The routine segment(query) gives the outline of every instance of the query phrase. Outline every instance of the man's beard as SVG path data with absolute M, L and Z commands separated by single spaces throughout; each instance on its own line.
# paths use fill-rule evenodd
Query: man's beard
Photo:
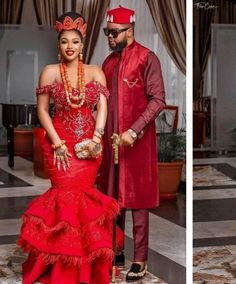
M 125 40 L 123 41 L 115 44 L 117 45 L 113 46 L 112 46 L 109 44 L 110 49 L 113 51 L 118 51 L 118 52 L 123 50 L 127 45 L 127 40 Z

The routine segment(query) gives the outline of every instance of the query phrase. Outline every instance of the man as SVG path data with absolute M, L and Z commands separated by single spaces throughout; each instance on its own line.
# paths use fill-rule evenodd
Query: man
M 111 95 L 108 101 L 108 118 L 104 136 L 105 144 L 104 158 L 102 163 L 100 180 L 101 188 L 109 195 L 117 198 L 122 209 L 120 222 L 124 231 L 124 221 L 125 209 L 132 209 L 134 246 L 134 258 L 132 266 L 126 276 L 126 281 L 130 282 L 140 280 L 145 274 L 147 269 L 148 243 L 149 209 L 158 206 L 157 154 L 155 124 L 155 119 L 161 111 L 165 105 L 165 98 L 164 87 L 159 60 L 155 54 L 135 41 L 134 34 L 134 26 L 135 18 L 134 11 L 121 7 L 107 11 L 107 27 L 103 30 L 108 39 L 109 48 L 113 51 L 106 59 L 103 66 L 107 81 L 107 85 Z M 120 134 L 118 181 L 113 180 L 118 176 L 114 171 L 114 156 L 111 137 L 114 132 Z M 124 262 L 124 255 L 122 253 L 116 257 L 118 262 Z M 118 193 L 116 190 L 115 182 L 118 182 Z

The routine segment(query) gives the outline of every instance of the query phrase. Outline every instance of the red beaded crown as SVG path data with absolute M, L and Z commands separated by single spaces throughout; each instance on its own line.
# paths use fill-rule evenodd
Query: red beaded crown
M 76 18 L 78 19 L 73 20 L 70 16 L 66 16 L 63 21 L 63 23 L 56 21 L 55 25 L 55 29 L 58 33 L 64 30 L 68 31 L 71 30 L 76 30 L 80 31 L 81 34 L 84 38 L 86 34 L 87 25 L 83 18 L 81 17 Z

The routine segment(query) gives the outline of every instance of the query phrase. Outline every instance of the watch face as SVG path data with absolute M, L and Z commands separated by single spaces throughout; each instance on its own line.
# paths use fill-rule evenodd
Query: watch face
M 129 130 L 130 136 L 134 139 L 136 139 L 137 136 L 135 132 L 131 129 Z

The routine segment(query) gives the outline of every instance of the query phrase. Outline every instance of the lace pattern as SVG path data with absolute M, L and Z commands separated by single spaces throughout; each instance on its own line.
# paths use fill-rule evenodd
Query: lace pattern
M 46 86 L 36 88 L 36 95 L 45 94 L 49 94 L 51 89 L 52 85 L 44 85 Z
M 36 89 L 36 95 L 47 93 L 54 100 L 55 110 L 55 114 L 54 118 L 59 117 L 66 130 L 74 134 L 77 140 L 81 140 L 81 138 L 93 130 L 95 123 L 92 113 L 94 110 L 98 102 L 99 102 L 100 94 L 103 94 L 107 99 L 109 96 L 109 92 L 107 88 L 100 83 L 96 81 L 92 81 L 86 84 L 86 89 L 85 102 L 82 108 L 75 109 L 71 109 L 68 105 L 66 99 L 64 87 L 62 83 L 56 82 L 51 85 L 47 85 Z M 72 95 L 77 95 L 80 90 L 73 88 L 73 92 Z
M 93 81 L 98 93 L 103 95 L 108 99 L 110 95 L 110 94 L 107 88 L 101 84 L 101 83 L 97 81 Z

